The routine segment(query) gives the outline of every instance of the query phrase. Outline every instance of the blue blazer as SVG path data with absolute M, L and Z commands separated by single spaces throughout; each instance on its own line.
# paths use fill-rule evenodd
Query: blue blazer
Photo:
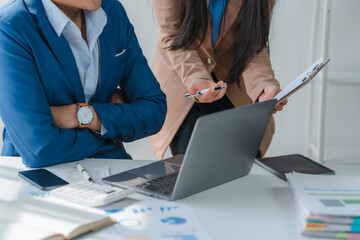
M 90 103 L 95 109 L 103 125 L 108 132 L 102 136 L 88 129 L 62 129 L 53 125 L 54 121 L 50 107 L 85 102 L 85 98 L 76 63 L 68 43 L 63 36 L 58 37 L 46 17 L 41 0 L 12 0 L 0 8 L 0 114 L 5 126 L 3 133 L 3 148 L 2 155 L 22 157 L 23 163 L 31 167 L 40 167 L 77 160 L 89 157 L 130 159 L 121 142 L 132 141 L 157 133 L 161 129 L 166 113 L 166 99 L 148 65 L 138 43 L 133 27 L 129 21 L 122 5 L 116 0 L 102 0 L 102 7 L 108 16 L 108 21 L 100 37 L 101 57 L 100 84 Z M 109 104 L 111 99 L 118 85 L 122 88 L 129 100 L 130 104 Z

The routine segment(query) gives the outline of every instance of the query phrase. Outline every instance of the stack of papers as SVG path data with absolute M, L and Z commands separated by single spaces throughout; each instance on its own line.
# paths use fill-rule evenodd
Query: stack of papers
M 315 175 L 293 173 L 291 174 L 286 174 L 287 179 L 293 193 L 297 209 L 298 220 L 301 233 L 306 236 L 337 239 L 360 240 L 360 176 L 337 176 Z

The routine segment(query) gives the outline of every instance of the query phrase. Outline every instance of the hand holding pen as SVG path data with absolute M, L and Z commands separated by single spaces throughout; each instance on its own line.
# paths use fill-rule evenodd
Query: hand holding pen
M 185 93 L 185 97 L 188 98 L 194 97 L 205 94 L 207 92 L 212 88 L 206 88 L 208 89 L 204 89 L 196 92 L 195 94 L 191 95 L 187 93 L 186 95 Z M 213 90 L 216 91 L 222 89 L 226 87 L 227 86 L 223 85 L 218 87 L 213 87 Z
M 198 79 L 196 80 L 195 80 L 190 84 L 188 94 L 185 95 L 186 98 L 189 98 L 194 97 L 197 102 L 206 103 L 210 103 L 222 98 L 225 94 L 227 85 L 223 81 L 219 81 L 216 85 L 213 81 L 204 79 Z
M 82 175 L 85 180 L 91 182 L 91 183 L 95 183 L 94 181 L 87 172 L 83 166 L 79 163 L 76 164 L 76 165 L 78 169 Z

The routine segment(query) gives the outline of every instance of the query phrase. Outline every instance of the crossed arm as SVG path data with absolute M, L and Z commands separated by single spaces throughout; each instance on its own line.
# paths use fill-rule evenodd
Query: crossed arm
M 56 106 L 52 106 L 50 107 L 54 120 L 54 125 L 60 127 L 58 128 L 67 129 L 73 129 L 78 127 L 79 125 L 78 118 L 77 120 L 76 114 L 78 109 L 78 105 L 76 104 L 69 104 L 71 105 Z M 100 132 L 101 130 L 101 121 L 95 110 L 90 104 L 89 106 L 92 110 L 94 114 L 93 120 L 90 124 L 89 129 L 94 130 L 92 131 Z M 113 96 L 110 102 L 112 104 L 121 103 L 125 103 L 125 100 L 123 99 L 123 95 L 119 92 L 116 91 Z
M 0 18 L 0 62 L 2 66 L 0 72 L 0 115 L 6 127 L 6 131 L 18 153 L 22 158 L 24 163 L 31 167 L 42 167 L 81 159 L 92 156 L 100 151 L 106 151 L 105 143 L 120 141 L 133 141 L 154 134 L 159 131 L 164 121 L 166 113 L 166 99 L 151 71 L 137 41 L 133 28 L 125 16 L 122 20 L 126 31 L 128 55 L 124 72 L 122 76 L 121 85 L 129 99 L 130 104 L 106 103 L 97 102 L 92 104 L 96 116 L 91 126 L 92 130 L 99 131 L 102 124 L 108 132 L 102 136 L 86 129 L 75 129 L 78 124 L 76 117 L 76 105 L 72 100 L 75 93 L 66 91 L 62 88 L 66 82 L 60 84 L 52 79 L 52 71 L 43 67 L 39 68 L 36 64 L 37 54 L 42 49 L 32 49 L 29 45 L 33 35 L 23 36 L 27 33 L 21 32 L 21 25 L 12 25 Z M 62 106 L 49 106 L 54 97 L 55 93 L 59 102 L 64 102 Z M 39 71 L 47 72 L 49 79 L 40 78 Z

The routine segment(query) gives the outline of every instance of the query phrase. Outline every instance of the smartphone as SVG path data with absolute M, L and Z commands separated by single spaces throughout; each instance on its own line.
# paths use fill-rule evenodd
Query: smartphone
M 32 170 L 22 171 L 18 172 L 18 176 L 19 176 L 25 180 L 32 184 L 38 188 L 44 191 L 48 191 L 68 184 L 69 183 L 47 170 L 45 169 L 34 169 L 36 170 Z

